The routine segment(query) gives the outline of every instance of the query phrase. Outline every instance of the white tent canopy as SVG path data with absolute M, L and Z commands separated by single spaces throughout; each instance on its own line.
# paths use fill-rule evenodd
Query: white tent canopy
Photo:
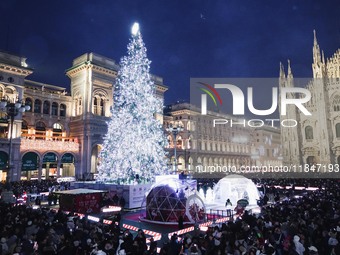
M 259 193 L 257 188 L 253 181 L 243 176 L 239 175 L 228 175 L 219 181 L 214 187 L 214 202 L 219 203 L 224 203 L 225 205 L 227 199 L 231 199 L 230 200 L 233 206 L 236 206 L 238 199 L 246 199 L 249 201 L 249 205 L 257 205 L 257 200 L 259 200 Z

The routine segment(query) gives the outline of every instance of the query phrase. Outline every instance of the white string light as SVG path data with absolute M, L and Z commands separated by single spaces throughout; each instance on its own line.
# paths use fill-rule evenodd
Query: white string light
M 150 66 L 150 62 L 147 57 L 146 50 L 139 28 L 138 23 L 135 23 L 132 29 L 132 37 L 128 46 L 128 55 L 122 58 L 120 64 L 120 68 L 114 89 L 114 105 L 112 109 L 112 117 L 108 124 L 108 131 L 104 139 L 103 147 L 99 156 L 100 160 L 98 180 L 103 181 L 126 182 L 131 181 L 135 178 L 136 174 L 148 181 L 152 179 L 155 175 L 167 173 L 166 157 L 164 149 L 167 142 L 164 135 L 160 122 L 154 118 L 154 113 L 161 113 L 163 106 L 162 100 L 156 97 L 155 92 L 155 87 L 149 72 Z

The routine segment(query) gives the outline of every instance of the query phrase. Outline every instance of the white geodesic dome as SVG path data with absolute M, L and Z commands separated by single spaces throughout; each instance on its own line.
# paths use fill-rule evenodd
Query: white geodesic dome
M 203 201 L 199 196 L 196 190 L 196 181 L 192 180 L 183 180 L 176 178 L 169 178 L 166 180 L 154 184 L 147 193 L 141 207 L 145 207 L 144 219 L 149 221 L 158 222 L 177 223 L 181 215 L 183 218 L 184 222 L 199 222 L 204 220 L 205 212 L 205 206 Z
M 227 199 L 231 199 L 230 200 L 233 206 L 237 206 L 237 201 L 241 199 L 247 199 L 250 205 L 257 205 L 257 200 L 259 200 L 259 193 L 257 188 L 253 181 L 243 176 L 239 175 L 228 175 L 220 180 L 214 187 L 214 203 L 221 203 L 225 204 Z

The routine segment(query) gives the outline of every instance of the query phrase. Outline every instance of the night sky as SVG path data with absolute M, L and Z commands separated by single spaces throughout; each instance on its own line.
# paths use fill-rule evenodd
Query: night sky
M 148 50 L 148 57 L 152 61 L 151 72 L 164 78 L 164 84 L 170 87 L 165 98 L 167 104 L 178 100 L 189 100 L 189 87 L 190 77 L 278 77 L 280 61 L 285 62 L 290 58 L 294 75 L 298 77 L 308 77 L 312 76 L 311 65 L 312 61 L 313 29 L 316 29 L 319 43 L 328 58 L 340 47 L 340 1 L 290 0 L 231 0 L 204 1 L 200 0 L 153 0 L 147 1 L 105 0 L 1 0 L 0 4 L 1 50 L 27 57 L 27 64 L 36 71 L 28 79 L 69 88 L 70 82 L 64 71 L 71 66 L 73 59 L 87 52 L 94 52 L 118 61 L 125 54 L 130 35 L 130 26 L 137 20 L 140 24 L 142 34 Z

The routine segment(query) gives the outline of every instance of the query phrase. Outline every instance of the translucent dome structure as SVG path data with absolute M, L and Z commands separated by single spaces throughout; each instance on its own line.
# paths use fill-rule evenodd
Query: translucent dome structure
M 243 176 L 239 175 L 228 175 L 219 181 L 214 187 L 214 202 L 221 203 L 225 204 L 227 199 L 231 199 L 230 200 L 233 206 L 236 206 L 238 200 L 243 199 L 247 199 L 250 205 L 257 205 L 257 200 L 259 200 L 259 193 L 257 188 L 253 181 Z
M 180 216 L 182 216 L 184 221 L 193 223 L 203 221 L 205 216 L 205 206 L 203 201 L 199 196 L 196 190 L 196 180 L 181 180 L 175 177 L 173 177 L 155 184 L 151 187 L 149 192 L 147 193 L 141 207 L 145 207 L 145 214 L 141 216 L 143 220 L 154 222 L 169 223 L 177 224 Z

